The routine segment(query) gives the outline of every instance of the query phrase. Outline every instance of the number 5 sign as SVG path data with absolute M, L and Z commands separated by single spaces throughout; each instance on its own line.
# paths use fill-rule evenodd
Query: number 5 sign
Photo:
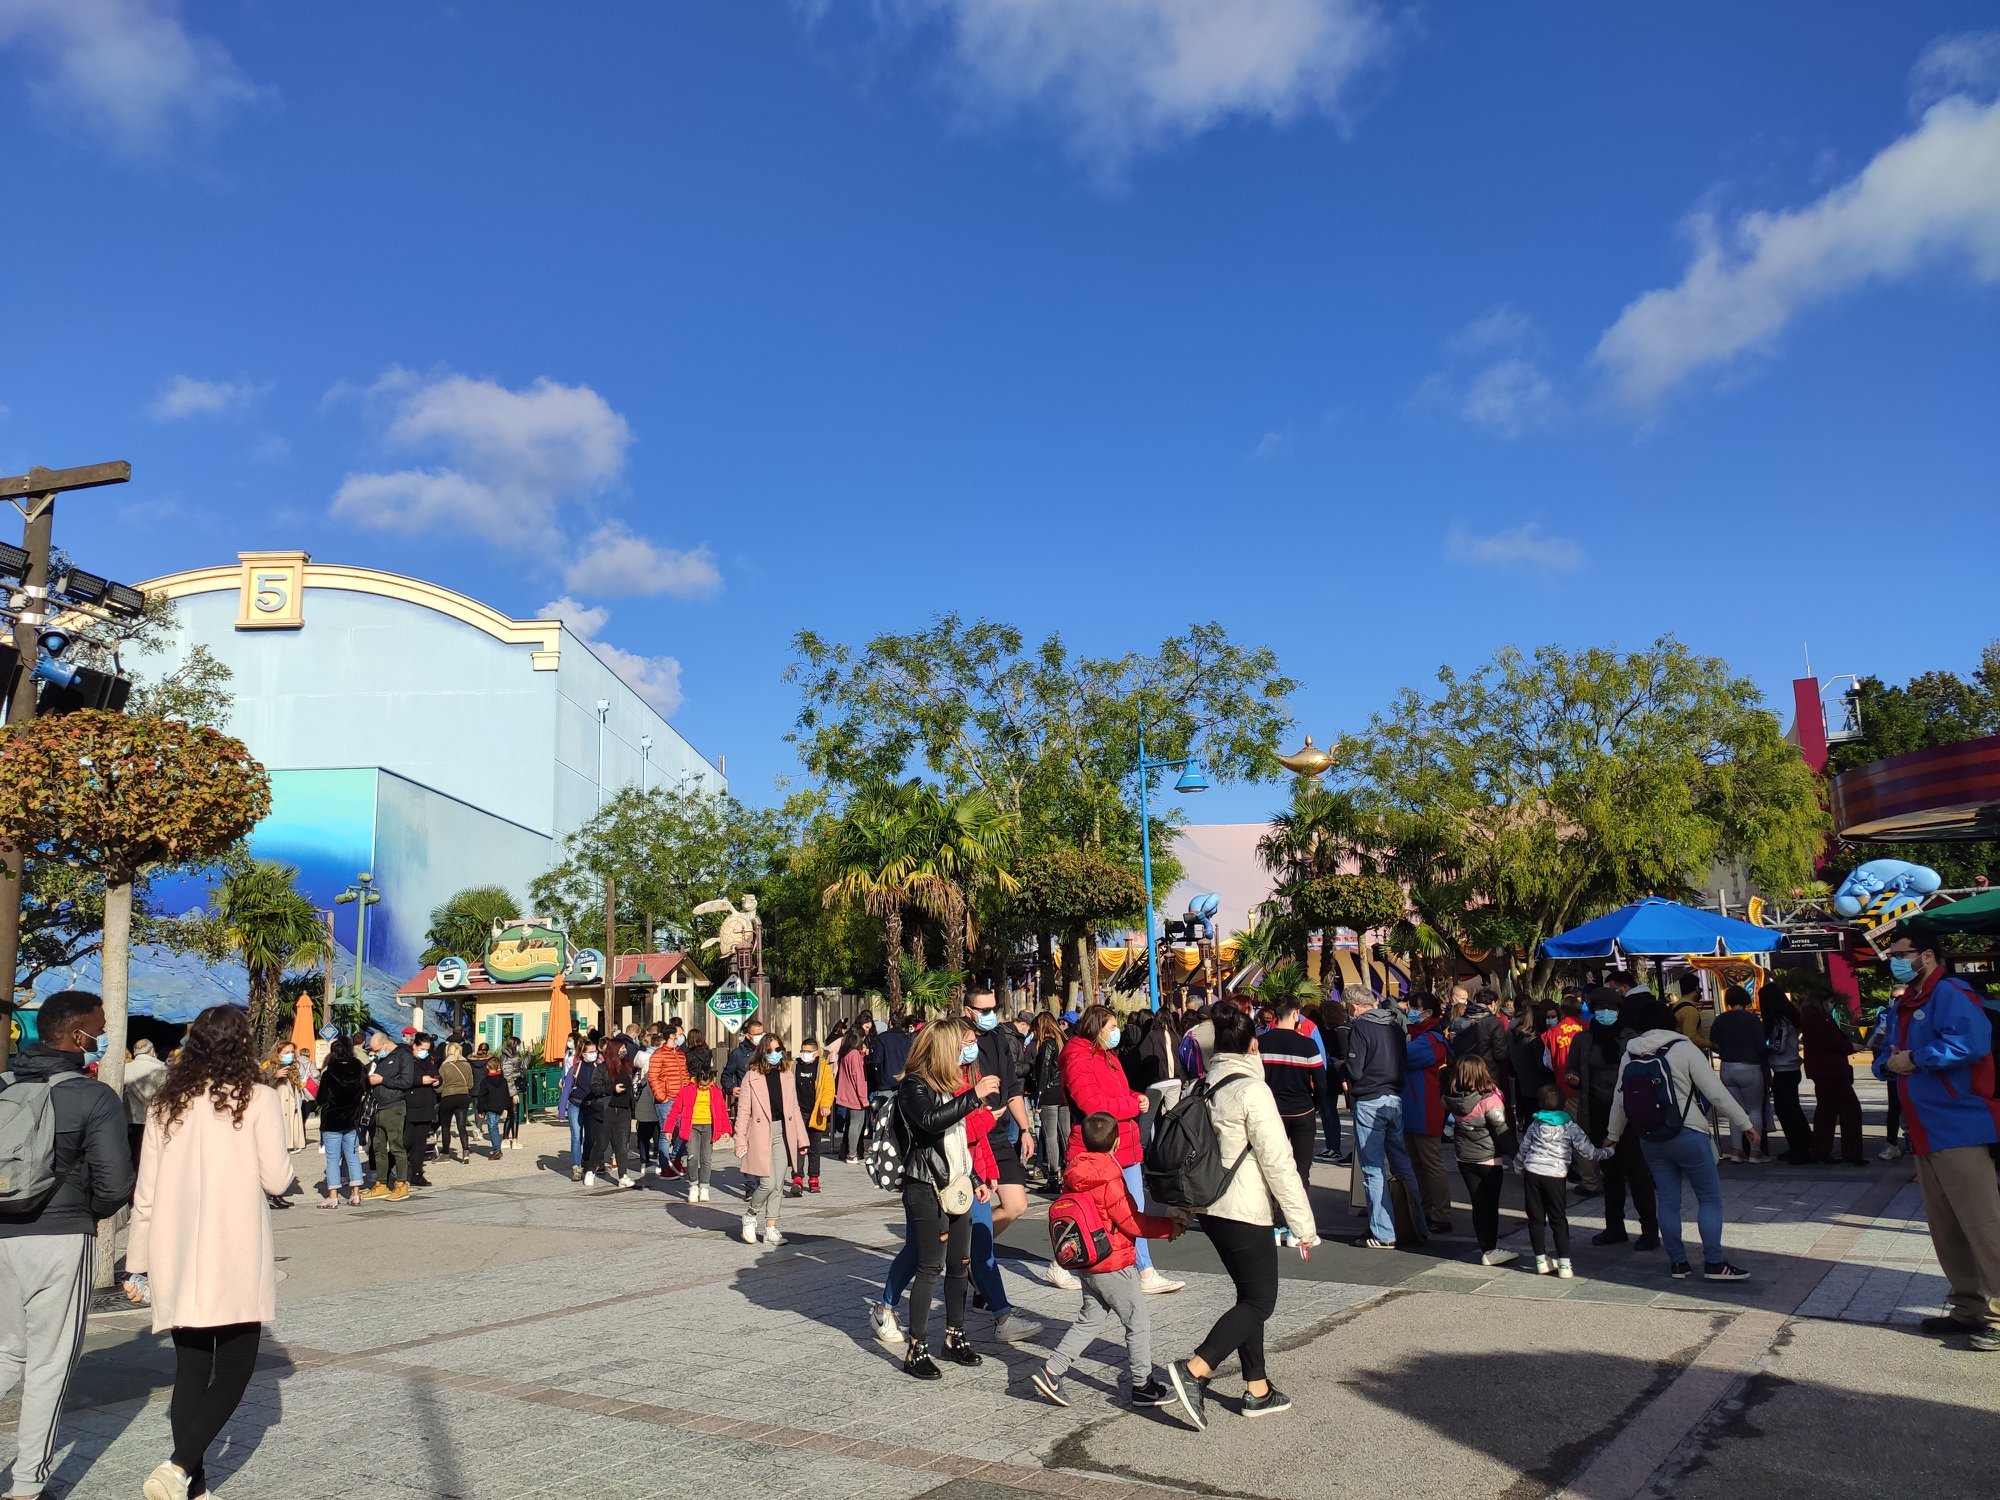
M 297 629 L 303 625 L 304 570 L 309 558 L 305 552 L 240 552 L 239 612 L 236 629 Z

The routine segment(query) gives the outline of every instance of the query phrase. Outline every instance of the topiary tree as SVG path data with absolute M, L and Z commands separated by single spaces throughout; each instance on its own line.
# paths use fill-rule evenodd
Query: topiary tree
M 208 727 L 85 709 L 0 731 L 0 846 L 37 850 L 37 857 L 95 871 L 105 884 L 102 972 L 109 1045 L 98 1076 L 115 1091 L 121 1088 L 127 1030 L 133 883 L 148 866 L 213 860 L 241 838 L 270 811 L 269 777 L 241 742 Z
M 1059 847 L 1042 849 L 1019 860 L 1015 872 L 1018 887 L 1005 901 L 1007 917 L 1025 931 L 1052 935 L 1065 944 L 1069 974 L 1082 982 L 1081 1003 L 1088 1003 L 1095 961 L 1093 934 L 1104 927 L 1138 918 L 1146 906 L 1143 879 L 1126 865 L 1098 850 Z

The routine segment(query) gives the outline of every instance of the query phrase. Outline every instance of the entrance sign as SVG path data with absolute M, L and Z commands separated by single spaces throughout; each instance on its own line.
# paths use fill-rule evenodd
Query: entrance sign
M 747 1019 L 755 1013 L 759 1004 L 758 996 L 735 975 L 731 975 L 710 997 L 707 1003 L 708 1008 L 731 1036 L 735 1035 Z
M 489 941 L 484 966 L 489 979 L 497 983 L 519 983 L 550 980 L 562 973 L 567 965 L 568 939 L 564 932 L 548 924 L 528 922 L 508 925 Z

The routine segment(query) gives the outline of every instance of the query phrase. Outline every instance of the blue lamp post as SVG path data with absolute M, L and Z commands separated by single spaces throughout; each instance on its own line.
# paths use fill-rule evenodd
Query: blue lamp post
M 1150 1005 L 1154 1013 L 1159 1010 L 1161 1001 L 1157 962 L 1153 884 L 1150 857 L 1150 824 L 1148 810 L 1148 793 L 1151 775 L 1156 771 L 1178 769 L 1181 773 L 1175 784 L 1175 791 L 1182 793 L 1193 793 L 1208 790 L 1209 781 L 1191 758 L 1168 760 L 1149 760 L 1146 755 L 1144 741 L 1144 726 L 1142 721 L 1138 732 L 1139 807 L 1142 835 L 1142 870 L 1146 899 L 1145 913 Z

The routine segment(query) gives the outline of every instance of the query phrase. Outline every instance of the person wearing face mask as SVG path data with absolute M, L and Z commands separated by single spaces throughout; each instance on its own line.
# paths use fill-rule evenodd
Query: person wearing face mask
M 661 1042 L 654 1050 L 646 1066 L 646 1084 L 653 1096 L 658 1117 L 663 1120 L 691 1079 L 691 1069 L 685 1046 L 685 1036 L 680 1021 L 669 1022 Z M 663 1129 L 661 1145 L 661 1176 L 670 1180 L 682 1174 L 686 1137 Z
M 734 1109 L 738 1105 L 737 1096 L 753 1062 L 762 1050 L 765 1027 L 761 1020 L 753 1016 L 744 1023 L 739 1041 L 730 1052 L 721 1072 L 720 1082 Z
M 1800 1006 L 1803 1071 L 1812 1083 L 1815 1101 L 1812 1123 L 1812 1157 L 1820 1165 L 1833 1162 L 1836 1130 L 1840 1139 L 1841 1159 L 1849 1166 L 1865 1165 L 1862 1110 L 1855 1086 L 1850 1058 L 1857 1045 L 1835 1013 L 1832 992 L 1822 987 L 1804 997 Z
M 1403 1087 L 1408 1055 L 1399 1012 L 1377 1003 L 1371 992 L 1355 987 L 1344 992 L 1350 1008 L 1346 1062 L 1356 1137 L 1355 1160 L 1364 1185 L 1370 1231 L 1353 1242 L 1362 1249 L 1393 1249 L 1397 1240 L 1395 1193 L 1400 1186 L 1414 1206 L 1421 1190 L 1406 1148 L 1403 1121 Z
M 0 1363 L 0 1398 L 19 1393 L 16 1456 L 0 1475 L 6 1496 L 40 1495 L 56 1460 L 58 1418 L 83 1343 L 90 1303 L 98 1222 L 112 1217 L 132 1199 L 135 1179 L 120 1098 L 84 1071 L 89 1053 L 103 1054 L 105 1019 L 102 997 L 87 991 L 63 990 L 44 999 L 37 1015 L 39 1040 L 22 1048 L 0 1083 L 0 1109 L 8 1112 L 45 1090 L 54 1134 L 48 1165 L 55 1187 L 47 1196 L 16 1193 L 0 1207 L 0 1336 L 11 1357 Z
M 1451 1190 L 1443 1163 L 1442 1138 L 1445 1121 L 1442 1080 L 1452 1054 L 1444 1030 L 1443 1003 L 1435 994 L 1417 990 L 1406 997 L 1403 1012 L 1406 1024 L 1406 1061 L 1403 1090 L 1403 1122 L 1406 1146 L 1420 1185 L 1420 1195 L 1429 1233 L 1442 1235 L 1451 1233 Z
M 2000 1100 L 1995 1099 L 1994 1027 L 1971 988 L 1946 972 L 1947 954 L 1936 930 L 1920 922 L 1905 922 L 1889 946 L 1889 967 L 1905 992 L 1894 1004 L 1882 1053 L 1875 1060 L 1872 1071 L 1899 1093 L 1934 1249 L 1949 1286 L 1945 1313 L 1921 1321 L 1925 1333 L 1964 1337 L 1971 1351 L 2000 1355 L 2000 1188 L 1996 1188 L 1991 1152 L 2000 1139 Z
M 572 1160 L 571 1180 L 592 1187 L 597 1184 L 596 1165 L 603 1148 L 605 1134 L 606 1102 L 612 1091 L 600 1041 L 590 1038 L 582 1047 L 570 1084 L 570 1110 L 580 1132 L 579 1155 Z
M 379 1164 L 376 1182 L 361 1196 L 401 1201 L 409 1196 L 412 1168 L 407 1145 L 408 1098 L 416 1079 L 416 1064 L 409 1047 L 394 1045 L 387 1033 L 377 1028 L 368 1034 L 369 1070 L 367 1075 L 373 1107 L 371 1133 L 374 1160 Z
M 441 1080 L 441 1060 L 435 1055 L 434 1040 L 429 1034 L 412 1032 L 410 1049 L 415 1075 L 410 1089 L 406 1116 L 405 1143 L 411 1170 L 410 1184 L 414 1189 L 432 1186 L 424 1169 L 431 1152 L 431 1139 L 439 1120 L 439 1087 Z
M 745 1244 L 757 1244 L 761 1224 L 763 1244 L 775 1247 L 785 1242 L 778 1228 L 778 1210 L 787 1180 L 798 1172 L 808 1133 L 792 1071 L 786 1064 L 786 1052 L 781 1037 L 759 1030 L 760 1049 L 747 1066 L 733 1115 L 734 1152 L 747 1178 L 754 1174 L 757 1184 L 749 1190 L 740 1233 Z
M 509 1110 L 505 1123 L 505 1139 L 511 1149 L 520 1150 L 519 1129 L 522 1111 L 521 1100 L 522 1091 L 526 1084 L 527 1058 L 522 1054 L 518 1037 L 510 1033 L 505 1038 L 500 1056 L 502 1075 L 506 1082 L 510 1098 Z
M 807 1035 L 802 1041 L 794 1067 L 795 1094 L 801 1101 L 811 1101 L 805 1105 L 806 1140 L 801 1162 L 794 1170 L 791 1180 L 793 1190 L 818 1194 L 821 1190 L 821 1155 L 823 1138 L 831 1123 L 835 1089 L 835 1066 L 820 1055 L 816 1038 Z
M 306 1139 L 302 1108 L 302 1073 L 298 1065 L 295 1045 L 290 1040 L 281 1040 L 272 1045 L 263 1067 L 263 1081 L 277 1092 L 284 1128 L 285 1150 L 295 1152 L 305 1149 Z
M 1607 988 L 1592 992 L 1589 997 L 1593 1019 L 1588 1029 L 1572 1041 L 1566 1056 L 1567 1082 L 1579 1103 L 1579 1123 L 1592 1145 L 1606 1146 L 1615 1090 L 1626 1046 L 1639 1032 L 1623 1008 L 1624 1000 Z M 1595 1246 L 1632 1243 L 1635 1250 L 1652 1251 L 1660 1248 L 1656 1188 L 1636 1136 L 1628 1134 L 1600 1165 L 1606 1228 L 1591 1238 Z M 1631 1242 L 1624 1223 L 1628 1188 L 1641 1233 Z
M 1061 1082 L 1071 1105 L 1072 1126 L 1064 1157 L 1082 1152 L 1081 1120 L 1092 1113 L 1107 1113 L 1120 1123 L 1115 1155 L 1135 1204 L 1142 1212 L 1146 1205 L 1141 1169 L 1143 1158 L 1138 1121 L 1150 1101 L 1132 1088 L 1117 1057 L 1123 1030 L 1111 1008 L 1098 1003 L 1087 1008 L 1077 1021 L 1074 1035 L 1061 1051 Z M 1148 1240 L 1136 1241 L 1135 1256 L 1141 1291 L 1157 1295 L 1180 1291 L 1186 1283 L 1165 1276 L 1153 1266 Z

